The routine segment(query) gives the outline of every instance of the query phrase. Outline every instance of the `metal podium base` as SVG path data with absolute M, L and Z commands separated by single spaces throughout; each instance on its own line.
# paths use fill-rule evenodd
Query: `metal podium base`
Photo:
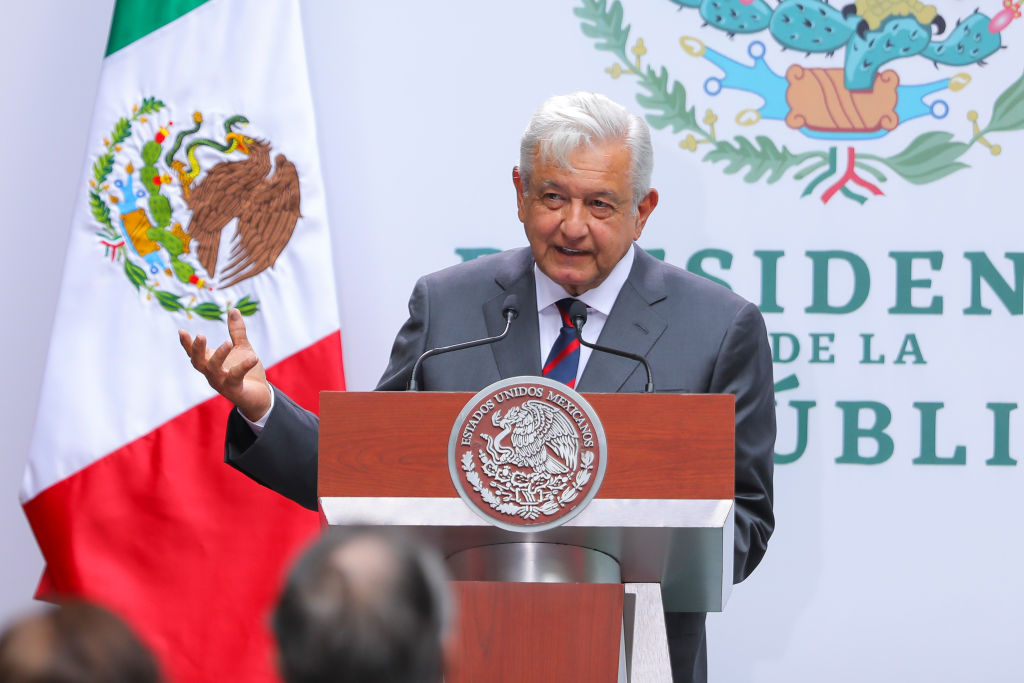
M 434 547 L 445 557 L 453 557 L 470 549 L 522 543 L 536 543 L 589 548 L 618 562 L 622 583 L 660 583 L 665 607 L 670 612 L 721 612 L 732 587 L 734 507 L 732 500 L 689 500 L 594 499 L 581 514 L 557 528 L 535 533 L 512 532 L 492 525 L 473 512 L 460 498 L 374 497 L 320 497 L 323 522 L 332 525 L 366 524 L 396 527 Z
M 656 583 L 626 583 L 623 611 L 623 650 L 620 657 L 619 681 L 631 683 L 663 682 L 671 683 L 672 678 L 661 590 L 661 586 Z
M 621 583 L 620 564 L 609 555 L 592 549 L 562 544 L 525 542 L 521 543 L 506 543 L 469 548 L 449 556 L 446 562 L 454 580 L 470 581 L 492 581 L 536 583 Z

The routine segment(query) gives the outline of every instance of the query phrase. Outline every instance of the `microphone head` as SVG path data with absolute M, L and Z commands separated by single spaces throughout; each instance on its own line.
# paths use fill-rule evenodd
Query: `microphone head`
M 570 320 L 574 326 L 581 329 L 586 324 L 588 316 L 588 312 L 586 304 L 579 300 L 574 300 L 570 306 L 568 311 L 568 315 Z
M 509 294 L 504 300 L 502 308 L 502 315 L 507 319 L 516 319 L 519 314 L 518 297 L 514 294 Z

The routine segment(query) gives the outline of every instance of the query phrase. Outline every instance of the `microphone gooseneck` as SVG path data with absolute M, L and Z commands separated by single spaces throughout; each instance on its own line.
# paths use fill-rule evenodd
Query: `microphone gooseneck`
M 516 295 L 510 294 L 503 300 L 502 314 L 506 321 L 505 329 L 498 335 L 447 346 L 429 349 L 419 356 L 414 364 L 410 378 L 407 385 L 407 391 L 418 391 L 418 385 L 416 377 L 422 362 L 429 357 L 445 353 L 498 342 L 506 337 L 510 329 L 512 321 L 517 318 L 519 313 L 518 302 Z
M 588 313 L 586 304 L 576 299 L 569 307 L 568 316 L 575 329 L 577 339 L 582 346 L 635 360 L 643 365 L 646 371 L 647 381 L 644 392 L 654 393 L 654 387 L 651 368 L 647 360 L 643 356 L 629 352 L 618 350 L 584 341 L 582 337 L 582 328 L 587 323 Z

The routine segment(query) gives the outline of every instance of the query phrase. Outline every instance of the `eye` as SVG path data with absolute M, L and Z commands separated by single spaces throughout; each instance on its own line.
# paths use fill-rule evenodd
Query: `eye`
M 547 192 L 541 195 L 542 200 L 549 208 L 556 208 L 562 204 L 564 200 L 563 196 L 555 192 Z
M 592 214 L 599 218 L 607 217 L 613 214 L 616 208 L 610 203 L 600 199 L 595 199 L 590 201 L 590 205 Z

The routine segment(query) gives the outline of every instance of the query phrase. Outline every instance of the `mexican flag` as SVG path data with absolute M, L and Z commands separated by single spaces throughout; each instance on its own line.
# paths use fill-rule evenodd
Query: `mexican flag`
M 318 516 L 257 485 L 223 463 L 223 439 L 229 406 L 191 367 L 177 340 L 177 328 L 207 335 L 213 348 L 226 338 L 226 311 L 235 306 L 246 316 L 248 334 L 274 382 L 304 406 L 317 410 L 319 390 L 344 388 L 341 348 L 328 228 L 298 5 L 294 0 L 247 3 L 236 0 L 118 0 L 94 114 L 22 496 L 23 506 L 47 563 L 39 597 L 80 596 L 103 603 L 124 616 L 156 651 L 170 681 L 276 681 L 267 615 L 289 562 L 319 528 Z

